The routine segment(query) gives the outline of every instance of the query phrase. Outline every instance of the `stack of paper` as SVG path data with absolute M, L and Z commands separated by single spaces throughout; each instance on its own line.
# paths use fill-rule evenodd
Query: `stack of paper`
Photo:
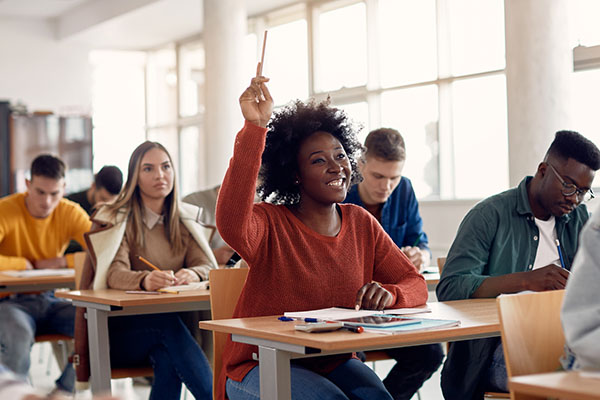
M 366 332 L 386 334 L 393 334 L 405 332 L 409 331 L 426 330 L 443 327 L 460 326 L 460 321 L 456 320 L 436 319 L 432 319 L 420 318 L 420 322 L 416 324 L 402 325 L 398 326 L 384 327 L 365 327 L 364 330 Z
M 431 312 L 431 310 L 426 306 L 422 307 L 414 308 L 387 309 L 382 311 L 372 310 L 357 310 L 353 309 L 336 307 L 315 310 L 292 312 L 286 312 L 283 314 L 287 317 L 295 318 L 299 319 L 312 318 L 325 321 L 332 321 L 380 314 L 391 315 L 407 315 L 411 314 Z

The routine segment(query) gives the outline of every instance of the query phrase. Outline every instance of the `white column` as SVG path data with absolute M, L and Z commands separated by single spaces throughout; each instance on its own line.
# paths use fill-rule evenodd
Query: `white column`
M 232 152 L 235 135 L 241 128 L 243 121 L 238 103 L 238 99 L 245 85 L 242 66 L 243 42 L 246 32 L 247 18 L 245 0 L 204 0 L 204 16 L 203 41 L 205 48 L 205 101 L 204 136 L 205 160 L 198 160 L 205 162 L 207 174 L 206 179 L 207 184 L 212 186 L 222 181 Z
M 506 62 L 509 147 L 509 177 L 511 186 L 517 185 L 524 176 L 534 174 L 538 164 L 542 159 L 556 131 L 570 128 L 570 82 L 573 65 L 572 58 L 572 50 L 569 45 L 567 0 L 505 0 Z

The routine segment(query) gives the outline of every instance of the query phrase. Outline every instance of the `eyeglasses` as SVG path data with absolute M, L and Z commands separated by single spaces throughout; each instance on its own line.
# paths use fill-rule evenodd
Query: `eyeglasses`
M 566 197 L 573 196 L 571 195 L 576 194 L 578 201 L 589 201 L 595 197 L 593 191 L 590 189 L 579 189 L 576 185 L 565 182 L 565 181 L 551 164 L 547 163 L 547 164 L 554 173 L 557 178 L 562 184 L 562 194 Z

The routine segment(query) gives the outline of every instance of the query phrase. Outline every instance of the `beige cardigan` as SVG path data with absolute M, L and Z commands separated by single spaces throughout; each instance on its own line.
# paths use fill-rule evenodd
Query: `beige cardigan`
M 88 251 L 81 278 L 80 289 L 107 289 L 106 278 L 107 272 L 119 248 L 125 233 L 127 218 L 125 211 L 119 211 L 115 216 L 111 216 L 103 206 L 91 217 L 93 224 L 91 230 L 85 235 Z M 216 228 L 212 226 L 202 224 L 199 218 L 203 210 L 191 204 L 179 203 L 179 218 L 207 256 L 211 266 L 206 268 L 206 279 L 208 279 L 208 270 L 217 268 L 217 262 L 208 243 Z M 87 323 L 85 317 L 85 309 L 77 306 L 75 324 L 75 354 L 73 358 L 77 376 L 77 389 L 86 389 L 90 374 Z

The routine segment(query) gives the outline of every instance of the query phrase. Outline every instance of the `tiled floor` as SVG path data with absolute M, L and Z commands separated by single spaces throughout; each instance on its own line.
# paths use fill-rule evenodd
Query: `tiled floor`
M 46 392 L 51 391 L 54 387 L 54 380 L 58 377 L 60 372 L 58 366 L 52 353 L 51 347 L 48 343 L 34 344 L 31 356 L 31 379 L 34 386 Z M 141 400 L 148 399 L 151 386 L 135 383 L 127 377 L 127 379 L 113 380 L 112 385 L 113 394 L 123 400 Z M 439 384 L 440 376 L 438 371 L 424 385 L 420 391 L 420 400 L 443 400 Z M 384 378 L 393 365 L 393 361 L 388 360 L 369 363 L 380 377 Z M 75 397 L 78 400 L 87 400 L 91 399 L 91 392 L 88 390 L 77 393 Z M 187 398 L 183 392 L 181 399 L 194 399 L 191 393 L 187 393 Z M 414 396 L 412 400 L 417 400 L 418 396 Z

